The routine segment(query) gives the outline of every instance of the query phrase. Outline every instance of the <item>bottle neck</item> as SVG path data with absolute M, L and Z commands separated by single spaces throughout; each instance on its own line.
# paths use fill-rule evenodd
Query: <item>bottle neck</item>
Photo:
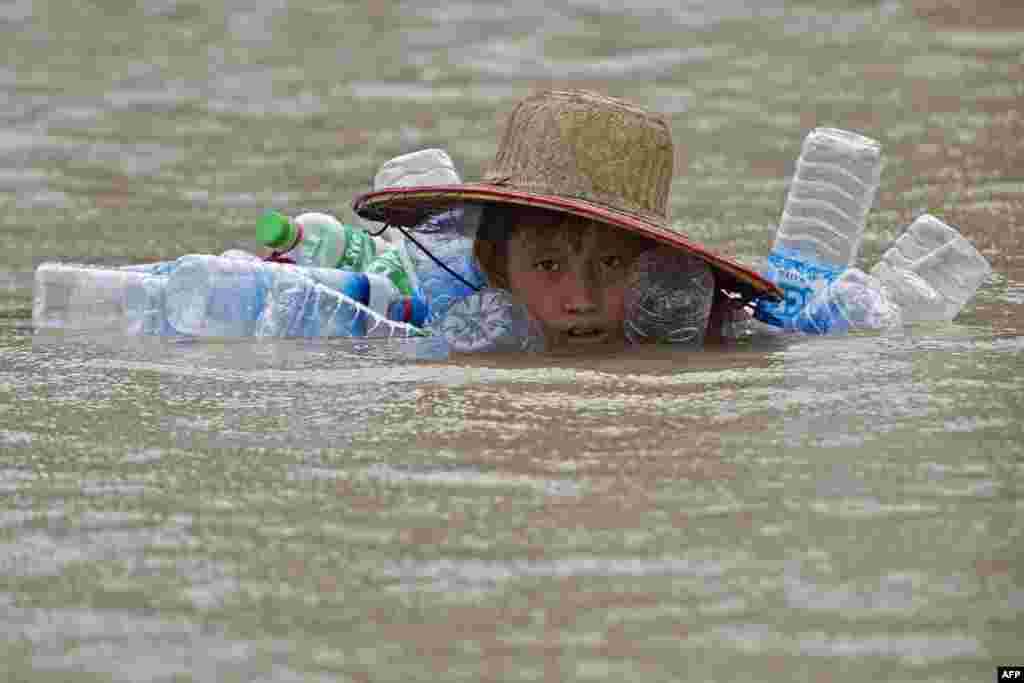
M 282 250 L 284 252 L 289 252 L 293 250 L 302 242 L 304 235 L 304 230 L 301 224 L 293 219 L 289 219 L 290 224 L 294 227 L 294 238 L 291 243 L 286 249 Z
M 304 230 L 301 225 L 292 219 L 289 219 L 289 223 L 294 229 L 294 237 L 286 248 L 280 249 L 273 249 L 271 254 L 265 258 L 265 261 L 295 264 L 296 260 L 288 254 L 294 250 L 302 241 L 304 236 Z

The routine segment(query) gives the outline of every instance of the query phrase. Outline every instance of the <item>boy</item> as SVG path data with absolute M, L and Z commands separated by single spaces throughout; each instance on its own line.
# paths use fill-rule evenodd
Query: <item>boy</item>
M 353 208 L 361 217 L 407 227 L 419 226 L 428 216 L 460 205 L 477 204 L 484 206 L 473 251 L 491 286 L 507 288 L 542 326 L 548 348 L 622 343 L 629 268 L 640 253 L 657 243 L 700 258 L 711 268 L 716 293 L 708 326 L 707 341 L 717 340 L 723 318 L 741 303 L 760 296 L 780 298 L 779 290 L 759 274 L 688 239 L 667 221 L 667 200 L 672 179 L 674 152 L 668 124 L 664 118 L 624 101 L 587 91 L 552 91 L 527 97 L 512 111 L 493 164 L 481 183 L 383 189 L 356 198 Z

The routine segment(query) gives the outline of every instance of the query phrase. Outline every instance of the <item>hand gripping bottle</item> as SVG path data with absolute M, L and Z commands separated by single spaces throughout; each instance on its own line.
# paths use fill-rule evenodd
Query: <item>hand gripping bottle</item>
M 275 251 L 270 260 L 278 260 L 308 267 L 337 268 L 361 271 L 372 261 L 376 254 L 376 244 L 369 234 L 358 228 L 342 224 L 335 217 L 321 213 L 304 213 L 291 219 L 278 211 L 267 211 L 257 223 L 257 239 Z
M 633 265 L 626 294 L 624 331 L 627 340 L 634 344 L 660 342 L 694 348 L 702 347 L 707 328 L 714 296 L 714 278 L 709 267 L 702 259 L 667 247 L 660 246 L 642 253 Z
M 880 144 L 876 141 L 849 131 L 829 128 L 815 128 L 805 138 L 765 273 L 766 277 L 780 286 L 786 297 L 777 303 L 761 299 L 754 313 L 759 320 L 783 328 L 792 328 L 794 319 L 815 293 L 837 278 L 855 260 L 864 230 L 867 213 L 873 203 L 881 172 Z

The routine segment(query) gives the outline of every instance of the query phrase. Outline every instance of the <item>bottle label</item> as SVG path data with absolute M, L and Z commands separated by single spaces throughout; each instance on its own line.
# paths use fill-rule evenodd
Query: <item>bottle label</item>
M 768 256 L 768 263 L 764 276 L 783 290 L 784 298 L 780 301 L 759 300 L 755 310 L 755 317 L 762 322 L 787 329 L 793 328 L 796 317 L 807 304 L 815 293 L 826 286 L 842 273 L 841 269 L 809 263 L 774 249 Z
M 366 267 L 366 272 L 381 275 L 390 280 L 402 295 L 409 295 L 413 293 L 408 273 L 403 265 L 402 260 L 397 248 L 392 247 L 382 253 Z

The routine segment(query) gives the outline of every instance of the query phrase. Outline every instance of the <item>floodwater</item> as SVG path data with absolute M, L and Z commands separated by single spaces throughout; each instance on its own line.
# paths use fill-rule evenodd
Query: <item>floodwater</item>
M 261 2 L 8 0 L 0 5 L 0 118 L 0 679 L 42 681 L 737 681 L 992 680 L 997 665 L 1020 664 L 1024 631 L 1024 362 L 1024 85 L 1024 13 L 999 2 L 823 0 L 819 2 L 643 2 L 624 10 L 597 0 L 541 2 Z M 912 218 L 927 210 L 958 227 L 993 263 L 994 273 L 955 323 L 839 338 L 763 338 L 704 353 L 655 352 L 608 358 L 490 357 L 414 363 L 395 342 L 122 339 L 92 334 L 35 334 L 31 326 L 32 272 L 44 260 L 122 264 L 251 246 L 255 220 L 265 208 L 326 210 L 355 221 L 348 207 L 382 162 L 399 153 L 441 145 L 472 179 L 494 153 L 499 122 L 519 96 L 550 85 L 590 86 L 670 114 L 678 152 L 671 213 L 694 237 L 750 263 L 767 254 L 802 137 L 816 124 L 850 128 L 881 140 L 887 164 L 861 252 L 868 267 Z

